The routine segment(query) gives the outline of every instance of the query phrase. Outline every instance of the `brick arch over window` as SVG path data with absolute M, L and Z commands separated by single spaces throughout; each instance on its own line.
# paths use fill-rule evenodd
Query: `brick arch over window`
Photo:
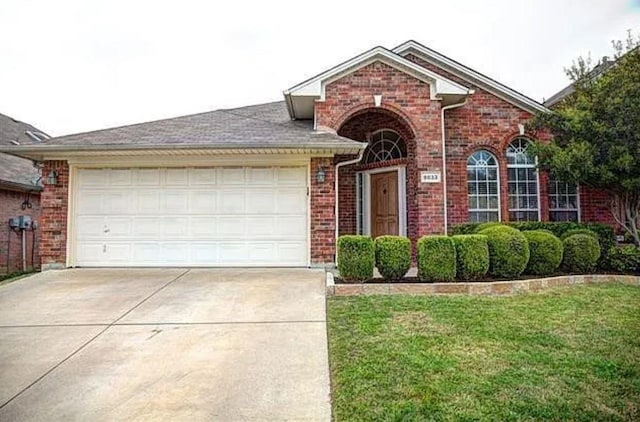
M 373 133 L 382 129 L 389 129 L 395 131 L 405 140 L 411 140 L 415 138 L 415 132 L 406 118 L 399 113 L 382 107 L 376 108 L 368 107 L 350 111 L 347 115 L 343 117 L 337 131 L 338 135 L 362 142 L 368 142 Z
M 412 238 L 416 238 L 418 234 L 417 203 L 415 199 L 418 185 L 418 174 L 416 160 L 416 133 L 411 123 L 403 113 L 384 107 L 374 107 L 368 106 L 351 108 L 351 112 L 337 120 L 343 122 L 338 127 L 337 134 L 357 141 L 371 143 L 380 131 L 392 131 L 399 135 L 404 145 L 402 157 L 378 162 L 363 162 L 359 164 L 341 167 L 339 177 L 339 234 L 352 234 L 357 232 L 356 201 L 357 197 L 356 186 L 356 173 L 386 167 L 394 167 L 401 166 L 406 168 L 406 208 L 407 234 Z M 355 157 L 338 156 L 335 163 Z

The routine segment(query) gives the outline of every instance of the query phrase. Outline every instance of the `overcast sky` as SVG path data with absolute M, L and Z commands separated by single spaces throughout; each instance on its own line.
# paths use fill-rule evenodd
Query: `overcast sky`
M 281 100 L 283 90 L 379 44 L 391 48 L 412 38 L 539 101 L 564 87 L 568 82 L 563 70 L 574 58 L 591 53 L 594 58 L 611 54 L 610 40 L 625 38 L 627 29 L 640 30 L 640 0 L 491 0 L 351 1 L 347 0 L 295 1 L 194 1 L 0 0 L 0 112 L 30 123 L 54 136 L 211 110 Z

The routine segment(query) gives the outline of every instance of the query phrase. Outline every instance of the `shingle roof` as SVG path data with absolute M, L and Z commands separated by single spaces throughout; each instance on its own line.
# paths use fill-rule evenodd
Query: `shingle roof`
M 331 147 L 352 146 L 360 144 L 329 132 L 314 131 L 311 121 L 295 121 L 290 119 L 284 101 L 276 102 L 232 109 L 223 109 L 197 114 L 107 129 L 52 138 L 42 143 L 43 146 L 92 146 L 101 147 L 130 146 L 134 147 L 175 146 L 197 146 L 219 148 L 254 148 L 285 147 L 300 148 L 310 145 Z
M 39 189 L 39 171 L 34 167 L 33 163 L 29 160 L 6 154 L 0 152 L 0 187 L 11 187 L 19 189 Z M 11 141 L 16 141 L 23 145 L 37 144 L 35 141 L 25 134 L 26 131 L 37 132 L 43 132 L 29 124 L 18 121 L 6 115 L 0 114 L 0 145 L 11 145 Z

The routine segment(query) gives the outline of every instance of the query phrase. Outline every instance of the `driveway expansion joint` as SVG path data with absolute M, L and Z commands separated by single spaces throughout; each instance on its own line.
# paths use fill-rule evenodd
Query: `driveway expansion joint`
M 62 360 L 49 369 L 43 374 L 36 379 L 5 402 L 0 405 L 0 410 L 6 406 L 50 374 L 85 348 L 104 333 L 111 327 L 127 315 L 144 303 L 149 299 L 168 286 L 181 278 L 191 271 L 189 268 L 176 277 L 166 283 L 157 289 L 119 317 L 109 324 L 97 324 L 102 325 L 106 327 L 95 335 Z

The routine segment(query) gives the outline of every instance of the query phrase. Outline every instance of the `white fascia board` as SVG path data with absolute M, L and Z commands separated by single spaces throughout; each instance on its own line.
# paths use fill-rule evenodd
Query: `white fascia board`
M 469 68 L 447 57 L 412 40 L 410 40 L 391 50 L 397 54 L 403 56 L 411 52 L 417 53 L 418 56 L 431 63 L 437 66 L 445 65 L 458 76 L 471 83 L 478 83 L 486 88 L 501 98 L 519 107 L 526 106 L 527 111 L 532 111 L 549 112 L 550 110 L 543 105 L 508 87 Z
M 285 91 L 285 96 L 313 96 L 324 100 L 324 89 L 327 84 L 374 62 L 380 61 L 401 71 L 409 74 L 432 85 L 432 97 L 451 94 L 456 95 L 467 94 L 469 89 L 436 73 L 422 67 L 382 47 L 376 47 L 324 72 Z

